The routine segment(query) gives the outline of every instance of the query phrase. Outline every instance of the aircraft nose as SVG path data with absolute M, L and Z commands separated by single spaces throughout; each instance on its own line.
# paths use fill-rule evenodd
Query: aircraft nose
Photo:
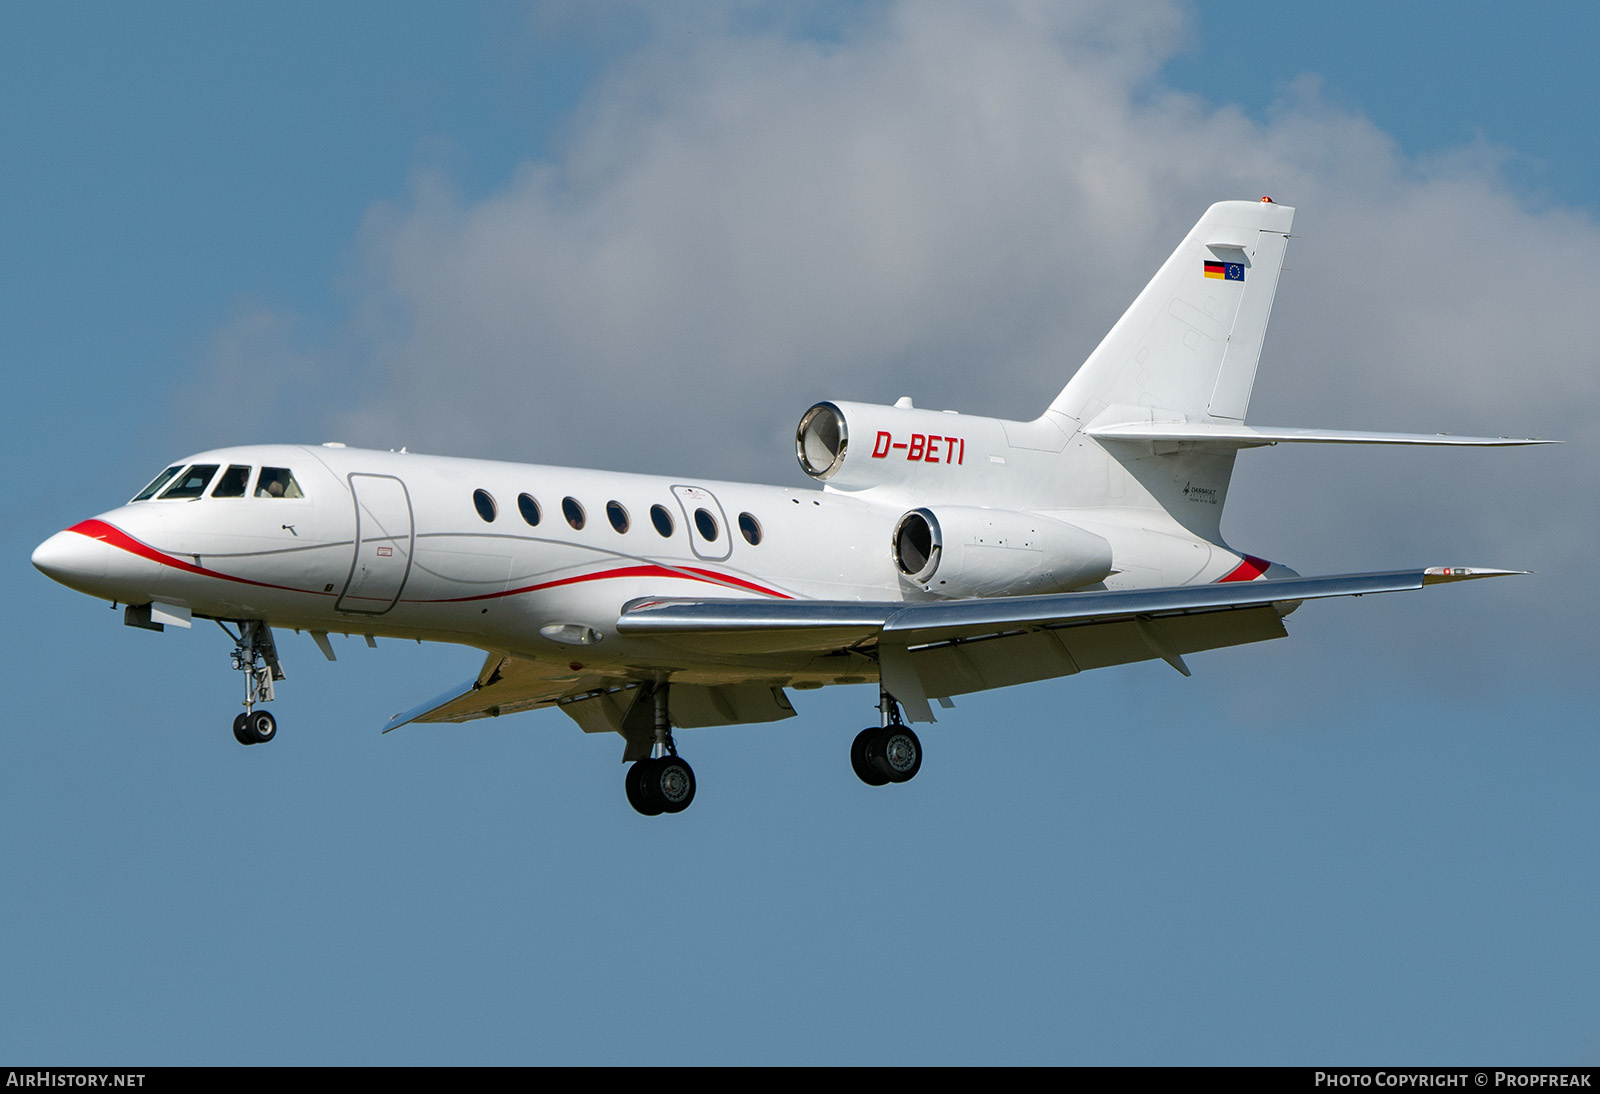
M 103 544 L 89 537 L 70 530 L 56 533 L 40 544 L 32 554 L 32 563 L 43 574 L 63 584 L 70 586 L 104 577 L 106 564 L 106 552 Z

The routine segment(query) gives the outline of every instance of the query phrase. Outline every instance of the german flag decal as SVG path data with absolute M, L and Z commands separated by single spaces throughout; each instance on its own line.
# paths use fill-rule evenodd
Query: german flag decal
M 1244 281 L 1244 266 L 1239 263 L 1225 263 L 1207 260 L 1204 264 L 1204 277 L 1237 281 Z

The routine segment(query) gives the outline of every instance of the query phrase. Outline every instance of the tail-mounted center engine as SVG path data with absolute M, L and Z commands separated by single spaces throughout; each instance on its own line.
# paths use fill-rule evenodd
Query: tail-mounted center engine
M 1007 432 L 1033 427 L 990 418 L 896 406 L 824 402 L 812 406 L 802 417 L 796 433 L 797 456 L 804 472 L 836 489 L 854 491 L 883 486 L 936 490 L 947 495 L 972 491 L 993 477 L 1011 446 Z
M 1026 513 L 966 507 L 915 508 L 899 520 L 893 535 L 893 557 L 903 579 L 928 592 L 951 597 L 1008 596 L 1065 591 L 1099 582 L 1111 574 L 1112 552 L 1110 544 L 1100 536 L 1065 522 Z
M 802 417 L 796 434 L 797 457 L 804 471 L 813 478 L 827 480 L 833 477 L 841 467 L 846 456 L 849 442 L 848 426 L 843 413 L 833 404 L 824 402 L 813 405 Z

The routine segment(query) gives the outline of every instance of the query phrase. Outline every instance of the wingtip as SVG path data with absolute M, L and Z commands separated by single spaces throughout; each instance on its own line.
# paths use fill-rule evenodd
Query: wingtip
M 1426 585 L 1457 581 L 1491 577 L 1528 575 L 1532 571 L 1527 571 L 1479 567 L 1438 566 L 1426 568 L 1422 584 Z
M 379 733 L 385 734 L 412 723 L 417 720 L 421 713 L 417 708 L 409 711 L 398 713 L 392 716 Z

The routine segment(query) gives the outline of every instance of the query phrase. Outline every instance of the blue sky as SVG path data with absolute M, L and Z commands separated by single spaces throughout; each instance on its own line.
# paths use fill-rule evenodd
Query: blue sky
M 1592 550 L 1598 206 L 1590 5 L 1340 6 L 1337 17 L 1257 5 L 715 7 L 659 19 L 630 6 L 223 6 L 10 5 L 0 16 L 0 358 L 14 387 L 5 434 L 11 713 L 0 727 L 0 1059 L 58 1063 L 864 1062 L 1581 1063 L 1600 1052 L 1596 766 Z M 272 748 L 241 750 L 227 731 L 239 688 L 220 632 L 145 633 L 31 570 L 28 553 L 53 531 L 120 503 L 171 457 L 224 442 L 336 440 L 434 451 L 797 483 L 789 431 L 815 398 L 895 399 L 1022 417 L 1037 413 L 1209 201 L 1263 193 L 1300 209 L 1250 419 L 1264 424 L 1528 434 L 1568 439 L 1559 449 L 1480 453 L 1258 452 L 1243 455 L 1223 530 L 1235 545 L 1314 573 L 1461 561 L 1539 570 L 1529 578 L 1304 608 L 1288 641 L 1194 657 L 1188 681 L 1156 663 L 967 698 L 922 735 L 929 757 L 915 783 L 875 793 L 849 773 L 847 744 L 872 715 L 867 688 L 801 694 L 791 722 L 684 735 L 701 787 L 694 808 L 669 823 L 643 821 L 623 801 L 618 749 L 549 712 L 377 735 L 386 717 L 476 671 L 469 649 L 341 642 L 336 665 L 291 635 Z M 605 256 L 621 253 L 652 275 L 619 282 Z

